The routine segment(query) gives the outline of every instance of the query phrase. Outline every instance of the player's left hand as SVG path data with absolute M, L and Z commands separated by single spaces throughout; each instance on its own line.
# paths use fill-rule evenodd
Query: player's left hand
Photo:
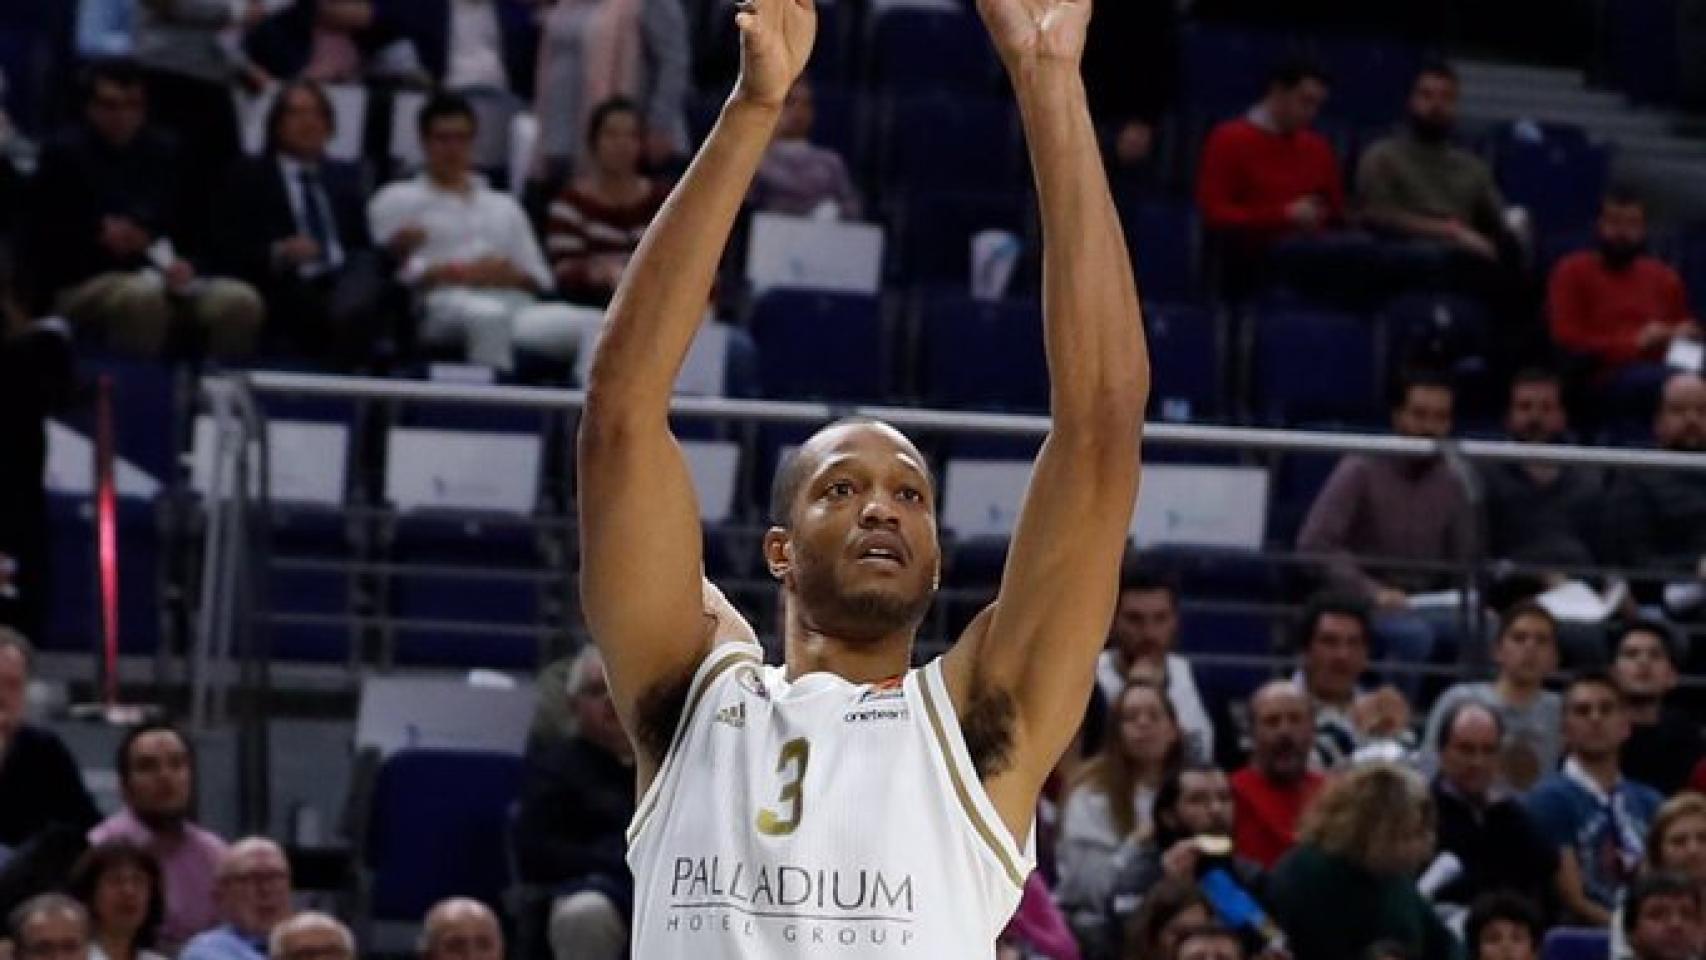
M 736 88 L 737 96 L 754 103 L 779 108 L 808 61 L 815 39 L 817 20 L 814 0 L 736 0 L 736 22 L 741 38 L 741 66 Z
M 999 55 L 1010 73 L 1026 70 L 1052 62 L 1077 68 L 1082 55 L 1092 7 L 1090 0 L 979 0 L 977 5 Z

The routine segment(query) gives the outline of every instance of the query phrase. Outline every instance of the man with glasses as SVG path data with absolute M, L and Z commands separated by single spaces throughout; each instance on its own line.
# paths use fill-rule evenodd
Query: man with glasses
M 538 738 L 530 747 L 514 843 L 520 874 L 526 884 L 550 888 L 554 893 L 549 928 L 554 960 L 625 956 L 633 893 L 633 879 L 625 860 L 625 831 L 635 809 L 633 749 L 620 724 L 607 685 L 603 659 L 589 643 L 574 660 L 567 682 L 574 732 L 569 738 Z
M 185 948 L 179 960 L 266 960 L 269 937 L 292 913 L 292 889 L 290 867 L 281 848 L 273 841 L 260 837 L 248 837 L 234 844 L 220 864 L 217 877 L 217 900 L 225 923 L 195 937 Z
M 1563 726 L 1567 753 L 1562 770 L 1545 778 L 1528 795 L 1525 802 L 1543 837 L 1561 852 L 1556 892 L 1574 922 L 1598 926 L 1607 925 L 1624 887 L 1633 879 L 1642 859 L 1647 831 L 1663 799 L 1653 788 L 1625 779 L 1620 772 L 1620 750 L 1630 734 L 1630 720 L 1623 694 L 1608 674 L 1595 672 L 1578 675 L 1565 690 Z
M 74 899 L 60 894 L 44 894 L 26 901 L 11 913 L 9 927 L 18 960 L 87 960 L 90 944 L 90 922 L 85 908 Z

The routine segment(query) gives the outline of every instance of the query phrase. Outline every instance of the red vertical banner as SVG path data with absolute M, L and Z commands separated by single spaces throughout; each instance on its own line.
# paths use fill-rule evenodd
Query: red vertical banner
M 108 709 L 118 703 L 119 601 L 114 435 L 112 394 L 113 388 L 111 375 L 103 374 L 98 380 L 96 456 L 96 528 L 104 675 L 102 695 Z

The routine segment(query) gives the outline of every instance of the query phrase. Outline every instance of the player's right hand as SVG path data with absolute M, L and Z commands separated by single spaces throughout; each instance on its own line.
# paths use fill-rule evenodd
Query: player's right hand
M 811 52 L 815 38 L 817 19 L 814 0 L 736 0 L 736 23 L 740 32 L 742 52 L 740 74 L 736 87 L 736 96 L 749 102 L 779 108 L 789 90 L 803 71 Z

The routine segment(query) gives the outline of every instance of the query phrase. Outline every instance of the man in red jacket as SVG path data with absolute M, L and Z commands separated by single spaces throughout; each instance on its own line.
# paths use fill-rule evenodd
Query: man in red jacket
M 1553 339 L 1559 347 L 1592 362 L 1594 373 L 1626 410 L 1650 411 L 1667 373 L 1664 356 L 1677 338 L 1699 338 L 1702 329 L 1691 313 L 1682 279 L 1673 268 L 1647 252 L 1646 210 L 1642 199 L 1631 193 L 1613 189 L 1604 199 L 1598 224 L 1596 248 L 1570 254 L 1557 263 L 1549 280 L 1549 320 Z

